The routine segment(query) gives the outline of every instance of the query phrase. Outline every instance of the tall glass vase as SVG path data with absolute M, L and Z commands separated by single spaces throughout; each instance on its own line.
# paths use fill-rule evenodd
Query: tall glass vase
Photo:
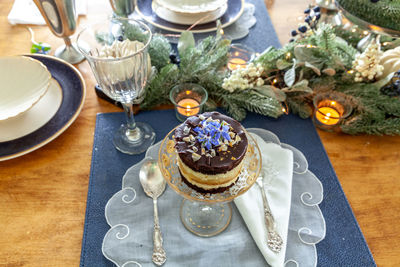
M 119 151 L 129 154 L 138 154 L 143 152 L 154 143 L 155 137 L 154 130 L 146 123 L 135 121 L 132 105 L 139 102 L 143 99 L 144 91 L 151 68 L 150 58 L 148 54 L 147 49 L 152 37 L 151 31 L 144 23 L 132 19 L 122 18 L 111 18 L 108 20 L 91 26 L 85 29 L 78 35 L 77 40 L 78 47 L 87 59 L 98 83 L 106 95 L 122 104 L 124 108 L 126 116 L 126 124 L 123 124 L 115 134 L 113 140 L 114 145 Z M 90 50 L 86 53 L 81 44 L 89 44 Z

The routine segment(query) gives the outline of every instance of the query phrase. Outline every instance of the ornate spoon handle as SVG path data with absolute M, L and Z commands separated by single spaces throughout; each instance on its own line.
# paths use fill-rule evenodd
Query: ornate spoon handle
M 163 242 L 162 235 L 159 223 L 158 213 L 157 204 L 157 199 L 153 197 L 154 217 L 154 221 L 153 242 L 153 246 L 154 244 L 153 251 L 152 260 L 155 264 L 159 266 L 163 265 L 166 260 L 166 254 L 162 244 Z
M 273 252 L 278 253 L 280 252 L 283 244 L 283 240 L 282 239 L 275 229 L 275 221 L 268 203 L 262 181 L 262 177 L 257 178 L 257 183 L 261 190 L 263 201 L 264 211 L 265 221 L 267 228 L 268 233 L 267 244 L 268 246 Z

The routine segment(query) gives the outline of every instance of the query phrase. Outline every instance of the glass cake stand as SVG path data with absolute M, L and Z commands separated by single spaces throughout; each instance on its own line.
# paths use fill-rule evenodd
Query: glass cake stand
M 360 18 L 353 14 L 349 12 L 345 9 L 336 1 L 336 5 L 337 7 L 344 17 L 346 17 L 349 21 L 363 29 L 367 30 L 370 34 L 364 38 L 358 43 L 357 48 L 362 51 L 364 51 L 367 46 L 371 43 L 371 41 L 375 39 L 377 35 L 386 35 L 392 37 L 396 37 L 396 38 L 400 37 L 400 31 L 395 30 L 375 25 Z
M 248 140 L 248 150 L 244 159 L 244 165 L 236 181 L 233 186 L 221 193 L 200 193 L 190 187 L 183 181 L 177 166 L 177 153 L 175 149 L 175 144 L 173 136 L 176 128 L 169 132 L 162 142 L 159 150 L 158 161 L 162 173 L 171 188 L 184 198 L 181 204 L 180 213 L 180 217 L 183 224 L 189 231 L 199 236 L 206 237 L 214 236 L 225 230 L 231 221 L 232 213 L 231 201 L 244 193 L 252 186 L 258 177 L 260 172 L 262 163 L 261 152 L 254 138 L 246 132 Z
M 375 25 L 364 20 L 352 14 L 345 9 L 337 2 L 336 1 L 336 5 L 338 8 L 347 19 L 353 23 L 370 32 L 377 34 L 382 34 L 387 35 L 393 37 L 400 37 L 400 31 L 395 30 Z

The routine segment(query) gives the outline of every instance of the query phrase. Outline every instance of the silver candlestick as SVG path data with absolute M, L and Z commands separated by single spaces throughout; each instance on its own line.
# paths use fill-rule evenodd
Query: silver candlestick
M 55 56 L 64 60 L 72 64 L 78 63 L 85 59 L 85 58 L 78 50 L 75 44 L 72 44 L 70 37 L 76 30 L 76 19 L 75 0 L 33 0 L 39 9 L 48 26 L 51 30 L 53 34 L 59 37 L 64 39 L 65 45 L 62 46 L 56 49 Z

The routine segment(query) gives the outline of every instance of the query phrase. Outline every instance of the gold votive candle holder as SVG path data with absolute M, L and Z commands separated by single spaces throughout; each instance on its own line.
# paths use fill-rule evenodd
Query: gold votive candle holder
M 248 63 L 254 59 L 255 53 L 253 49 L 241 44 L 232 44 L 230 47 L 228 63 L 227 65 L 228 69 L 232 71 L 237 69 L 240 68 L 245 68 L 248 64 Z
M 170 92 L 170 101 L 174 104 L 175 108 L 176 114 L 177 119 L 182 122 L 188 118 L 188 117 L 196 115 L 202 112 L 204 104 L 205 104 L 208 98 L 208 94 L 206 90 L 201 86 L 197 84 L 191 83 L 182 83 L 184 84 L 179 84 L 173 87 Z

